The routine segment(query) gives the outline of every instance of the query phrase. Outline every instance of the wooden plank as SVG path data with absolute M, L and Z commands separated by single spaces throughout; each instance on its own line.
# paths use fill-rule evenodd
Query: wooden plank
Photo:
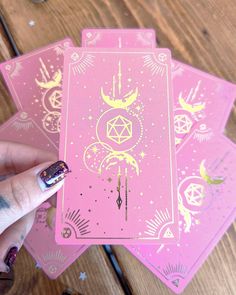
M 215 249 L 211 254 L 190 283 L 182 294 L 185 295 L 196 295 L 209 294 L 220 295 L 224 294 L 231 295 L 235 294 L 235 283 L 236 239 L 236 226 L 233 224 Z M 121 246 L 113 246 L 112 248 L 131 289 L 133 295 L 138 295 L 169 294 L 173 294 L 161 281 L 138 260 L 123 247 Z
M 0 77 L 0 124 L 9 118 L 16 110 L 16 108 L 10 95 L 3 81 L 2 77 Z M 5 33 L 2 25 L 0 25 L 0 62 L 2 62 L 5 60 L 9 59 L 14 56 L 14 52 L 13 52 L 10 44 Z
M 15 276 L 14 284 L 7 294 L 8 295 L 22 294 L 33 295 L 40 295 L 44 294 L 55 295 L 60 295 L 67 288 L 72 289 L 76 295 L 102 295 L 107 294 L 124 295 L 113 269 L 111 269 L 110 264 L 102 248 L 97 246 L 91 247 L 58 278 L 55 280 L 50 280 L 40 269 L 36 269 L 34 261 L 25 249 L 23 247 L 19 254 L 14 268 Z M 79 279 L 81 272 L 86 274 L 87 278 L 84 280 Z

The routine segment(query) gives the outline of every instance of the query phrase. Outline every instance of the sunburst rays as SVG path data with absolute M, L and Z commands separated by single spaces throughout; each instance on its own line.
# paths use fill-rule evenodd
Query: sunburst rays
M 74 75 L 78 74 L 82 74 L 85 73 L 86 69 L 93 66 L 94 64 L 94 56 L 90 54 L 83 54 L 78 60 L 75 64 L 72 65 L 72 70 Z M 76 56 L 74 56 L 74 60 L 76 61 Z M 72 55 L 72 60 L 73 58 L 73 53 Z
M 46 252 L 43 256 L 42 254 L 42 259 L 46 265 L 47 264 L 53 262 L 59 262 L 64 263 L 67 258 L 67 256 L 66 256 L 62 253 L 61 249 L 60 249 L 56 251 L 52 251 Z
M 81 217 L 80 209 L 71 211 L 72 210 L 68 209 L 65 215 L 65 223 L 70 225 L 74 230 L 77 236 L 78 235 L 83 236 L 90 233 L 89 226 L 89 224 L 90 220 L 87 220 Z
M 204 142 L 209 141 L 214 135 L 214 134 L 212 129 L 207 127 L 205 124 L 201 124 L 199 129 L 196 129 L 194 132 L 193 138 L 197 140 L 197 141 L 201 143 Z
M 171 265 L 173 264 L 168 263 L 164 269 L 163 267 L 163 273 L 168 277 L 174 275 L 178 275 L 182 277 L 183 278 L 187 271 L 187 267 L 180 263 L 178 263 Z
M 34 127 L 34 125 L 32 121 L 30 119 L 26 121 L 26 120 L 17 119 L 12 125 L 17 131 L 22 130 L 26 131 Z
M 148 230 L 144 233 L 150 236 L 158 236 L 159 233 L 161 229 L 166 223 L 171 222 L 171 218 L 168 210 L 167 208 L 164 210 L 156 210 L 156 211 L 153 218 L 149 220 L 146 220 L 146 223 Z
M 158 75 L 163 76 L 165 72 L 166 67 L 163 63 L 159 62 L 155 56 L 150 54 L 143 56 L 144 63 L 144 67 L 149 68 L 153 76 L 156 75 Z
M 12 71 L 10 75 L 12 79 L 13 78 L 19 76 L 19 74 L 23 67 L 22 66 L 20 62 L 16 62 Z

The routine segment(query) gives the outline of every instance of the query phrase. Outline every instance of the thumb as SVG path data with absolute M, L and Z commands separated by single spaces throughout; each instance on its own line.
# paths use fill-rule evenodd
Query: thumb
M 56 163 L 49 162 L 39 165 L 33 168 L 9 178 L 7 180 L 0 182 L 0 234 L 9 226 L 22 217 L 32 211 L 58 191 L 63 185 L 65 176 L 69 171 L 69 169 L 65 162 L 61 161 L 54 162 Z

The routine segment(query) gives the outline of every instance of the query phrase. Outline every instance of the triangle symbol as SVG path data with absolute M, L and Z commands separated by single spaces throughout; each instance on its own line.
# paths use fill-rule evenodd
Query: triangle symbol
M 169 227 L 168 227 L 165 232 L 163 236 L 163 237 L 168 238 L 174 238 L 174 236 L 172 232 Z
M 179 279 L 175 279 L 177 280 L 172 281 L 172 284 L 177 287 L 179 286 Z

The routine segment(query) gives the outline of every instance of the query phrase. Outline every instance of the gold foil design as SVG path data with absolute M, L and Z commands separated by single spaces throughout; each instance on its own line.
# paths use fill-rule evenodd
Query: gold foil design
M 153 218 L 145 221 L 147 226 L 147 230 L 144 233 L 150 236 L 154 237 L 154 236 L 159 238 L 161 233 L 161 232 L 166 224 L 172 223 L 171 218 L 167 207 L 165 210 L 156 210 Z M 173 237 L 172 235 L 171 238 L 175 237 L 174 236 L 172 232 Z M 171 232 L 169 228 L 168 227 L 168 231 Z M 167 231 L 165 231 L 164 236 L 166 232 Z M 170 236 L 167 237 L 170 238 Z
M 36 84 L 40 87 L 46 89 L 51 89 L 56 87 L 61 86 L 62 78 L 62 73 L 60 69 L 54 73 L 52 77 L 50 75 L 45 64 L 41 58 L 39 58 L 39 59 L 41 66 L 40 71 L 42 78 L 41 82 L 37 79 L 35 79 Z
M 207 160 L 203 160 L 200 164 L 200 168 L 199 169 L 200 175 L 204 181 L 208 184 L 212 185 L 212 184 L 216 185 L 221 184 L 224 182 L 224 179 L 217 178 L 213 178 L 208 174 L 205 166 L 205 161 Z

